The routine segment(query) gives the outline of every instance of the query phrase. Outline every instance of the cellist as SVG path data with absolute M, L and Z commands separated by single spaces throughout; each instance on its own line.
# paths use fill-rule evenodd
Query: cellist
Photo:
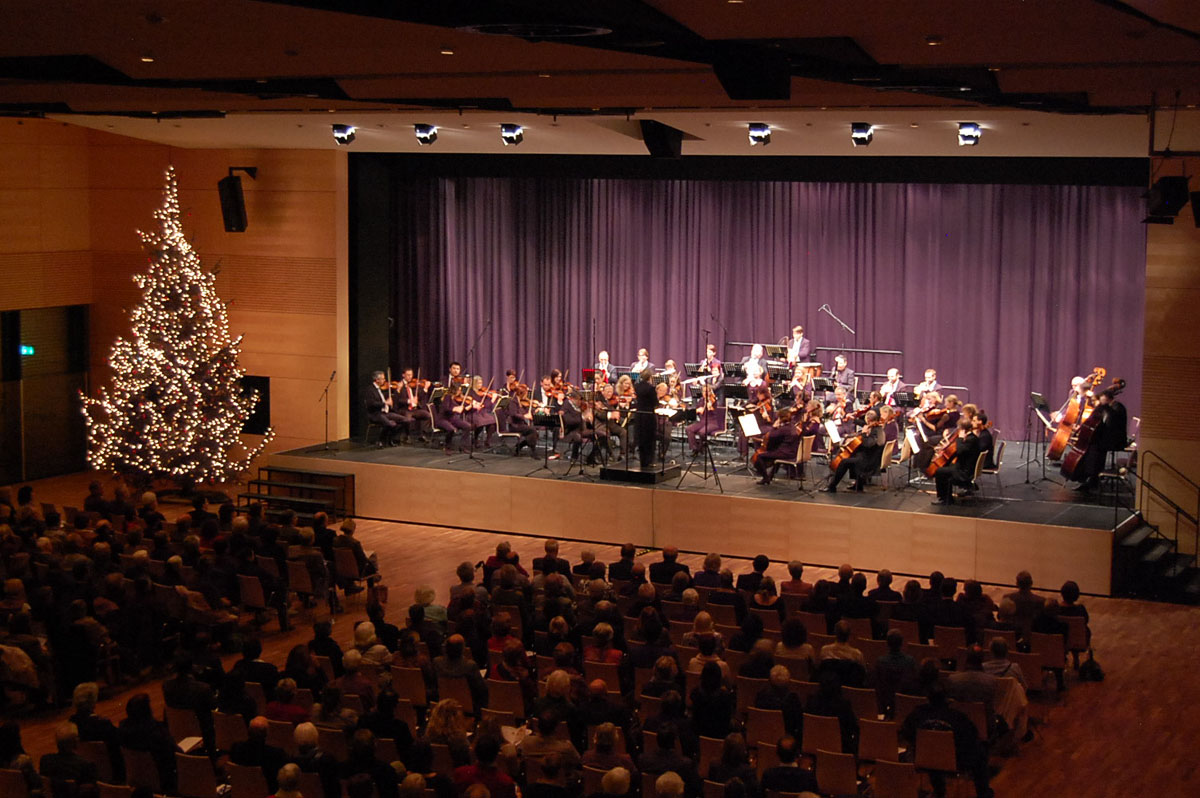
M 859 435 L 861 439 L 853 453 L 839 463 L 825 491 L 836 494 L 837 486 L 846 473 L 850 471 L 853 481 L 853 489 L 860 493 L 864 488 L 867 478 L 877 472 L 881 465 L 881 452 L 885 442 L 885 432 L 876 411 L 870 410 L 864 415 L 865 424 Z M 848 445 L 849 441 L 844 439 L 842 446 Z
M 953 463 L 938 468 L 934 475 L 938 497 L 932 504 L 953 504 L 953 485 L 970 485 L 974 477 L 974 471 L 979 452 L 979 440 L 972 431 L 972 421 L 964 416 L 959 419 L 956 432 L 957 440 L 955 459 Z
M 792 412 L 789 407 L 780 410 L 774 425 L 766 430 L 760 449 L 752 456 L 752 466 L 760 477 L 757 484 L 769 485 L 780 461 L 794 461 L 800 446 L 801 439 L 799 431 L 792 421 Z

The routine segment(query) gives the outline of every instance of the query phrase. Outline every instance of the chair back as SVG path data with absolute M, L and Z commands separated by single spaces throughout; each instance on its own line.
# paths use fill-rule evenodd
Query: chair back
M 639 695 L 640 705 L 640 717 L 644 721 L 656 716 L 660 713 L 662 701 L 661 697 Z
M 443 700 L 449 698 L 457 700 L 463 708 L 464 713 L 468 715 L 475 715 L 475 710 L 472 693 L 466 677 L 452 677 L 438 676 L 437 681 L 439 698 Z
M 620 693 L 619 664 L 594 661 L 586 661 L 582 664 L 585 680 L 589 683 L 597 679 L 602 679 L 606 685 L 607 693 Z
M 899 744 L 898 733 L 900 723 L 893 721 L 863 720 L 859 719 L 859 740 L 858 759 L 864 761 L 897 760 L 899 756 Z
M 919 626 L 916 621 L 904 620 L 893 618 L 889 618 L 888 623 L 888 630 L 895 629 L 900 630 L 906 645 L 920 643 L 920 637 Z
M 375 754 L 378 759 L 383 762 L 389 764 L 400 759 L 395 739 L 389 738 L 376 738 L 375 743 Z
M 227 762 L 225 766 L 230 779 L 231 789 L 231 798 L 261 798 L 270 794 L 266 780 L 261 768 L 257 766 L 245 766 Z
M 978 701 L 962 701 L 950 700 L 950 706 L 966 715 L 971 720 L 977 731 L 978 736 L 981 741 L 986 741 L 988 737 L 988 713 L 984 702 Z
M 255 563 L 266 573 L 273 578 L 278 580 L 280 576 L 277 562 L 273 557 L 260 555 L 255 555 Z
M 603 769 L 586 766 L 583 769 L 583 786 L 585 795 L 600 795 L 602 790 L 601 783 L 603 777 L 607 771 Z
M 493 606 L 493 617 L 502 613 L 507 613 L 509 617 L 509 621 L 511 629 L 511 634 L 519 639 L 523 639 L 523 626 L 521 608 L 515 605 L 502 605 L 498 604 Z
M 723 746 L 723 739 L 699 736 L 700 748 L 699 764 L 698 771 L 702 774 L 707 774 L 712 763 L 720 759 Z
M 422 671 L 418 668 L 393 667 L 390 670 L 393 687 L 401 699 L 409 701 L 414 707 L 425 707 L 427 703 L 426 687 Z
M 1068 623 L 1067 651 L 1078 652 L 1086 651 L 1089 647 L 1089 643 L 1087 635 L 1087 624 L 1085 618 L 1081 616 L 1059 616 Z
M 895 440 L 886 442 L 881 453 L 880 466 L 880 472 L 886 472 L 890 466 L 895 447 Z
M 842 739 L 839 719 L 835 717 L 822 716 L 805 713 L 803 719 L 802 753 L 814 755 L 821 750 L 842 753 Z
M 878 698 L 874 688 L 842 687 L 842 693 L 849 701 L 857 718 L 865 720 L 877 720 L 879 716 Z
M 518 725 L 515 714 L 510 711 L 501 711 L 484 708 L 480 710 L 480 722 L 491 721 L 502 727 L 505 726 L 517 727 Z
M 900 693 L 896 693 L 893 701 L 894 711 L 894 719 L 901 724 L 916 707 L 924 705 L 928 703 L 928 699 L 924 696 L 917 696 Z
M 918 798 L 920 784 L 918 775 L 914 764 L 885 760 L 877 760 L 873 773 L 874 781 L 874 798 Z
M 336 573 L 339 578 L 345 580 L 355 581 L 361 578 L 356 557 L 352 549 L 344 547 L 334 547 L 334 556 Z
M 745 734 L 747 745 L 758 748 L 760 757 L 762 757 L 764 749 L 774 750 L 780 738 L 786 735 L 786 728 L 782 711 L 748 707 L 747 712 L 746 730 Z
M 867 618 L 842 618 L 851 627 L 851 638 L 873 639 L 873 628 L 871 619 Z
M 773 608 L 765 608 L 753 607 L 750 612 L 762 620 L 764 631 L 779 631 L 781 627 L 778 611 Z
M 791 680 L 806 681 L 810 678 L 810 662 L 807 658 L 799 657 L 792 657 L 776 656 L 775 659 L 776 664 L 783 665 L 788 669 Z
M 702 798 L 724 798 L 725 794 L 725 786 L 723 783 L 711 781 L 704 779 L 702 789 Z
M 161 789 L 158 768 L 151 754 L 146 751 L 136 751 L 122 747 L 121 751 L 125 766 L 126 776 L 126 783 L 132 787 L 147 787 L 156 793 L 161 793 Z
M 133 791 L 133 787 L 126 785 L 120 785 L 108 783 L 101 781 L 97 783 L 97 798 L 131 798 Z M 6 789 L 3 794 L 9 794 Z M 19 795 L 18 792 L 13 794 Z
M 978 481 L 979 478 L 983 471 L 984 464 L 986 460 L 986 451 L 981 451 L 977 457 L 973 474 L 973 481 Z
M 1042 659 L 1042 667 L 1048 669 L 1062 668 L 1066 658 L 1066 649 L 1065 642 L 1062 636 L 1058 634 L 1031 633 L 1030 638 L 1031 653 L 1040 655 Z
M 330 754 L 338 762 L 345 762 L 349 756 L 349 747 L 347 742 L 345 729 L 325 726 L 317 726 L 318 746 Z
M 819 790 L 822 796 L 858 796 L 857 771 L 854 755 L 821 749 L 816 754 L 816 775 Z
M 642 772 L 641 775 L 642 788 L 641 793 L 642 798 L 657 798 L 656 784 L 658 777 L 663 774 L 657 773 Z
M 254 701 L 259 712 L 264 711 L 268 702 L 264 688 L 261 683 L 246 681 L 245 688 L 246 695 Z
M 758 693 L 769 685 L 769 680 L 764 678 L 755 678 L 738 675 L 735 679 L 736 691 L 736 710 L 739 716 L 745 715 L 748 709 L 752 707 Z M 756 741 L 747 737 L 747 744 L 753 746 Z
M 942 731 L 927 729 L 918 729 L 914 764 L 918 769 L 951 773 L 957 773 L 957 761 L 954 742 L 954 733 L 950 731 Z
M 314 591 L 312 580 L 306 564 L 298 560 L 287 560 L 287 564 L 289 587 L 291 591 L 299 593 L 312 594 Z
M 966 631 L 963 627 L 956 627 L 934 626 L 934 644 L 937 648 L 939 659 L 956 659 L 958 648 L 963 648 L 967 646 Z
M 817 613 L 801 611 L 794 614 L 803 623 L 810 638 L 814 635 L 828 636 L 828 632 L 827 617 L 822 613 Z
M 98 781 L 113 782 L 112 764 L 107 745 L 100 741 L 79 741 L 76 754 L 92 763 L 96 767 Z M 1 790 L 0 794 L 4 794 Z
M 28 788 L 25 780 L 24 775 L 21 771 L 12 769 L 0 769 L 0 795 L 9 796 L 13 798 L 28 798 L 29 794 Z
M 313 772 L 301 772 L 299 782 L 300 792 L 303 798 L 325 798 L 324 784 L 319 773 Z M 332 796 L 329 798 L 340 798 L 340 796 Z
M 211 761 L 205 756 L 195 756 L 176 752 L 177 782 L 178 786 L 175 794 L 184 798 L 212 798 L 216 795 L 217 781 Z
M 223 713 L 218 711 L 213 714 L 216 747 L 220 750 L 228 752 L 235 743 L 245 741 L 248 737 L 247 726 L 245 721 L 241 715 Z
M 488 710 L 495 712 L 510 713 L 515 717 L 526 718 L 524 695 L 519 682 L 488 679 L 486 683 L 488 687 Z
M 181 709 L 168 706 L 164 710 L 165 719 L 169 731 L 173 739 L 177 742 L 188 737 L 202 737 L 203 733 L 195 711 L 191 709 Z M 264 705 L 260 705 L 260 710 Z
M 433 762 L 434 772 L 444 775 L 450 776 L 454 768 L 453 761 L 448 744 L 431 743 L 433 755 Z
M 266 601 L 259 577 L 239 574 L 238 577 L 241 606 L 246 609 L 255 610 L 266 610 Z
M 285 721 L 268 720 L 267 743 L 277 747 L 292 755 L 298 753 L 294 738 L 294 724 Z

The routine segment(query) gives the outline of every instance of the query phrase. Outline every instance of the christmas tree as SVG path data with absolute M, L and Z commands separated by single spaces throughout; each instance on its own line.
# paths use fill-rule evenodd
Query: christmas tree
M 173 167 L 167 169 L 162 205 L 154 214 L 160 229 L 153 233 L 138 231 L 148 257 L 149 269 L 133 278 L 142 291 L 142 301 L 130 311 L 131 336 L 116 339 L 109 359 L 115 375 L 95 398 L 82 396 L 88 429 L 89 461 L 94 468 L 114 471 L 143 486 L 157 479 L 171 479 L 190 489 L 195 483 L 227 481 L 244 471 L 274 435 L 271 429 L 257 445 L 244 446 L 239 433 L 260 397 L 256 394 L 244 395 L 239 381 L 244 373 L 237 363 L 241 339 L 230 336 L 225 306 L 215 292 L 215 271 L 205 271 L 181 227 L 177 182 Z

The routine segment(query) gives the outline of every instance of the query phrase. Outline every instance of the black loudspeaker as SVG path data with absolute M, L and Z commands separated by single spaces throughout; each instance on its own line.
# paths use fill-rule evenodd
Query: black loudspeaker
M 782 53 L 736 48 L 717 57 L 713 63 L 714 73 L 731 100 L 789 100 L 791 96 L 791 64 Z
M 1191 192 L 1190 197 L 1192 206 L 1193 220 L 1196 227 L 1200 229 L 1200 191 L 1196 192 Z
M 264 435 L 270 426 L 270 377 L 244 375 L 241 380 L 243 395 L 248 395 L 255 391 L 259 393 L 259 400 L 252 413 L 245 422 L 241 433 L 259 435 Z
M 218 187 L 225 232 L 244 232 L 247 227 L 247 220 L 241 178 L 237 176 L 231 175 L 219 180 Z
M 640 124 L 644 142 L 650 155 L 656 158 L 680 158 L 683 133 L 684 132 L 654 120 L 640 120 Z
M 1183 176 L 1171 176 L 1159 178 L 1147 193 L 1147 214 L 1151 216 L 1172 217 L 1177 216 L 1188 200 L 1188 179 Z

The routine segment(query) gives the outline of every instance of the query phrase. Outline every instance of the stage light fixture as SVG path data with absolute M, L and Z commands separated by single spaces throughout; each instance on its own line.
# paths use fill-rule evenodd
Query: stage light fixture
M 869 123 L 856 122 L 851 124 L 851 137 L 853 146 L 867 146 L 873 141 L 873 125 Z
M 959 146 L 973 146 L 979 143 L 981 135 L 981 128 L 977 123 L 969 122 L 961 122 L 958 127 L 958 142 Z
M 356 137 L 356 127 L 352 125 L 340 124 L 332 124 L 332 134 L 335 140 L 338 145 L 348 145 L 354 141 Z
M 509 123 L 502 123 L 500 126 L 500 134 L 502 142 L 505 146 L 514 145 L 519 145 L 523 140 L 523 126 L 519 124 Z
M 771 144 L 771 129 L 769 124 L 765 123 L 749 123 L 748 128 L 749 145 L 761 145 L 765 146 Z
M 421 123 L 414 124 L 414 133 L 420 145 L 432 145 L 438 139 L 438 128 L 436 125 Z

